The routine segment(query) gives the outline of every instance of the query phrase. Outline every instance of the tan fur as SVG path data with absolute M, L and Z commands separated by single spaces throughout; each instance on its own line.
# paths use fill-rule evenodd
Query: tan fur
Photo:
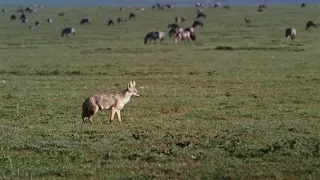
M 114 119 L 115 114 L 117 114 L 118 120 L 120 124 L 121 122 L 121 117 L 120 112 L 124 105 L 128 103 L 132 95 L 133 96 L 140 96 L 138 93 L 137 89 L 135 87 L 135 81 L 132 82 L 130 81 L 127 88 L 123 92 L 112 94 L 105 94 L 95 95 L 87 98 L 84 102 L 82 106 L 82 118 L 84 123 L 87 119 L 91 124 L 92 122 L 92 117 L 99 111 L 97 110 L 111 109 L 111 113 L 110 122 Z

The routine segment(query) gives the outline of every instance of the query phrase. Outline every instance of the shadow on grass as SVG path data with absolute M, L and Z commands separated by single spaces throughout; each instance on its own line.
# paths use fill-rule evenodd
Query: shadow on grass
M 251 50 L 258 51 L 288 51 L 297 52 L 304 51 L 306 50 L 302 48 L 290 47 L 243 47 L 239 46 L 241 47 L 222 46 L 218 46 L 213 50 L 217 50 L 234 51 L 253 51 Z M 206 49 L 201 49 L 204 51 L 212 50 L 212 48 L 204 48 Z

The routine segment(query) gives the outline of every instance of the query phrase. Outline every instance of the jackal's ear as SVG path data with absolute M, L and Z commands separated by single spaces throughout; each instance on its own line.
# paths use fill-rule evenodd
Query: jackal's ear
M 133 82 L 133 86 L 134 88 L 136 84 L 134 80 Z
M 131 80 L 128 84 L 128 88 L 132 88 L 133 86 L 132 82 Z

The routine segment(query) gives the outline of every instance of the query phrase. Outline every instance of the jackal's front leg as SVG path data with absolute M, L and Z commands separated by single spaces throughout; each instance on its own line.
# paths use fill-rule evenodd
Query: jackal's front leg
M 111 113 L 110 122 L 112 122 L 114 118 L 116 111 L 115 107 L 112 107 Z
M 120 110 L 118 110 L 116 111 L 119 123 L 121 124 L 121 119 Z

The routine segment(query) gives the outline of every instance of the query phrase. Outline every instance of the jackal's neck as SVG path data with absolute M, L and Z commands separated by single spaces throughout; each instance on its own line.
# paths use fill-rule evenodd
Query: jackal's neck
M 124 90 L 121 94 L 122 99 L 123 97 L 124 104 L 128 103 L 128 102 L 130 99 L 132 95 L 128 89 Z

